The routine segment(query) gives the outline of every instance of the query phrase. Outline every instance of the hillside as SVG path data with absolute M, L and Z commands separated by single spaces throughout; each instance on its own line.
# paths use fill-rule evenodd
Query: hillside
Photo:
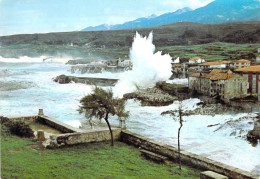
M 104 24 L 98 26 L 85 28 L 83 31 L 109 30 L 113 30 L 133 28 L 141 28 L 152 27 L 174 23 L 179 22 L 192 22 L 208 24 L 219 23 L 235 22 L 246 21 L 260 21 L 260 5 L 259 0 L 216 0 L 203 7 L 193 10 L 187 7 L 176 11 L 163 14 L 159 16 L 152 16 L 145 18 L 139 18 L 135 20 L 123 23 L 123 24 L 110 25 Z
M 137 29 L 131 29 L 111 31 L 64 32 L 58 33 L 34 34 L 26 34 L 7 36 L 0 36 L 0 45 L 29 44 L 40 45 L 44 44 L 49 45 L 65 45 L 73 43 L 74 45 L 92 47 L 130 47 L 131 44 L 136 31 L 144 35 L 148 35 L 150 31 L 154 31 L 154 42 L 156 46 L 188 45 L 189 44 L 201 44 L 213 42 L 249 43 L 247 42 L 255 43 L 260 42 L 260 22 L 243 22 L 216 24 L 204 24 L 185 22 L 149 28 Z
M 137 31 L 143 35 L 148 35 L 152 30 L 154 34 L 154 43 L 158 50 L 163 50 L 164 53 L 169 53 L 173 57 L 177 57 L 188 58 L 194 56 L 200 56 L 209 59 L 216 59 L 221 58 L 226 59 L 244 57 L 245 59 L 249 55 L 249 59 L 254 59 L 256 54 L 256 49 L 259 48 L 260 38 L 260 22 L 222 23 L 224 24 L 207 24 L 189 23 L 179 23 L 151 28 L 127 30 L 80 32 L 67 32 L 59 33 L 37 34 L 29 34 L 6 36 L 0 37 L 0 56 L 5 57 L 18 57 L 22 56 L 37 57 L 44 55 L 49 56 L 76 58 L 101 59 L 128 58 L 129 50 L 133 40 L 133 37 Z

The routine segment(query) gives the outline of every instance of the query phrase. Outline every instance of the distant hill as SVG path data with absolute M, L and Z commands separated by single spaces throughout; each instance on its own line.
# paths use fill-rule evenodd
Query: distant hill
M 26 34 L 7 36 L 0 36 L 0 45 L 30 44 L 37 45 L 70 45 L 71 43 L 78 46 L 101 48 L 130 47 L 134 36 L 137 31 L 143 35 L 148 35 L 150 31 L 154 31 L 154 42 L 156 46 L 166 46 L 196 44 L 203 44 L 213 42 L 221 42 L 244 43 L 260 43 L 260 22 L 256 21 L 250 22 L 239 22 L 216 24 L 203 24 L 187 22 L 177 23 L 162 26 L 147 28 L 104 31 L 90 31 L 68 32 L 37 34 Z
M 141 28 L 152 27 L 174 23 L 179 22 L 194 22 L 206 24 L 221 23 L 231 22 L 248 21 L 260 21 L 260 4 L 259 0 L 216 0 L 203 7 L 193 10 L 186 8 L 180 9 L 174 12 L 170 13 L 163 14 L 159 16 L 151 16 L 147 18 L 141 18 L 121 24 L 114 25 L 110 25 L 104 24 L 98 26 L 92 27 L 87 27 L 81 31 L 92 31 L 109 30 L 113 30 L 135 28 Z

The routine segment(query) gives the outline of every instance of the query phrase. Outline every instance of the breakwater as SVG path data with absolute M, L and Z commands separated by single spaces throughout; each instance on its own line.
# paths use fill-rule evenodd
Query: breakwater
M 59 75 L 53 80 L 61 84 L 65 84 L 73 82 L 76 83 L 80 83 L 89 85 L 106 86 L 115 86 L 115 85 L 118 81 L 118 79 L 101 78 L 84 77 L 77 77 L 73 76 Z

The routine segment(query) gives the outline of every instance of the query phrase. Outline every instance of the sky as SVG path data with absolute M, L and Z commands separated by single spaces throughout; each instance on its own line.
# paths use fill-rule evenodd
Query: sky
M 56 32 L 75 31 L 80 30 L 89 26 L 94 26 L 102 24 L 107 24 L 111 25 L 118 24 L 136 19 L 142 17 L 147 17 L 153 14 L 158 15 L 169 12 L 173 12 L 178 9 L 188 7 L 195 9 L 204 6 L 213 1 L 214 0 L 0 0 L 0 36 L 18 34 L 39 33 Z

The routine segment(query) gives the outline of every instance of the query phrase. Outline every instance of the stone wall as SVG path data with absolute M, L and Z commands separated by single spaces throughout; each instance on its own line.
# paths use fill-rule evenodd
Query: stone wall
M 35 122 L 38 118 L 38 116 L 25 116 L 21 117 L 9 117 L 9 119 L 15 120 L 19 120 L 19 121 L 27 123 Z
M 56 129 L 64 133 L 70 133 L 77 132 L 81 132 L 81 130 L 77 128 L 75 128 L 71 126 L 59 121 L 49 117 L 45 116 L 38 116 L 37 121 L 38 122 L 42 123 L 43 124 L 47 125 Z
M 225 99 L 240 98 L 246 97 L 247 96 L 248 82 L 246 77 L 238 76 L 236 76 L 232 78 L 225 81 L 224 96 Z
M 55 135 L 50 136 L 50 146 L 53 147 L 59 147 L 65 145 L 72 145 L 84 143 L 98 142 L 109 141 L 111 140 L 111 138 L 109 130 L 99 130 L 99 131 L 76 133 L 69 133 L 65 134 Z M 117 128 L 114 128 L 113 130 L 112 128 L 114 140 L 119 140 L 121 135 L 121 129 Z
M 259 179 L 260 176 L 229 166 L 198 155 L 185 151 L 181 151 L 181 158 L 182 162 L 188 165 L 205 170 L 210 170 L 224 175 L 230 177 L 228 178 L 243 179 Z M 158 142 L 152 140 L 134 133 L 127 131 L 123 130 L 121 134 L 121 140 L 126 143 L 136 146 L 167 157 L 173 160 L 177 160 L 178 153 L 177 149 L 171 146 Z

